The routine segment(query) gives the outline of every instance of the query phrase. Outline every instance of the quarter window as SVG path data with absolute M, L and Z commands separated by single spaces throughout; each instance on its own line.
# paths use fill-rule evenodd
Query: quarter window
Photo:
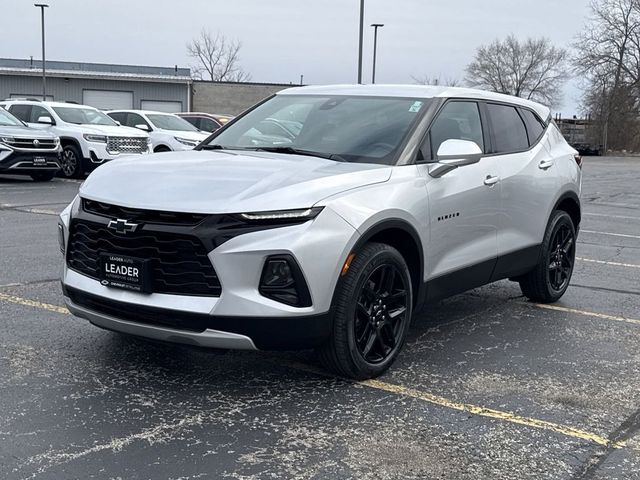
M 494 135 L 496 153 L 512 153 L 526 150 L 530 147 L 524 122 L 518 113 L 515 107 L 505 105 L 493 104 L 487 104 Z
M 436 155 L 441 144 L 447 140 L 453 139 L 473 141 L 484 151 L 484 142 L 479 110 L 477 103 L 466 101 L 451 101 L 446 104 L 431 127 L 429 138 L 431 145 L 432 156 L 425 148 L 427 144 L 423 145 L 422 154 L 425 159 L 431 159 Z
M 545 126 L 544 125 L 533 112 L 525 109 L 521 109 L 520 111 L 525 121 L 529 138 L 529 144 L 531 145 L 535 144 L 545 130 Z

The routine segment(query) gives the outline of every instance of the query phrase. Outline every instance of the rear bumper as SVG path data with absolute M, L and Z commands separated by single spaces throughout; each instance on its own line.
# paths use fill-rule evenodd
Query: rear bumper
M 260 317 L 220 316 L 130 304 L 90 294 L 63 285 L 64 300 L 66 305 L 73 314 L 105 329 L 159 340 L 213 348 L 267 350 L 297 350 L 317 347 L 326 341 L 332 329 L 332 316 L 330 312 L 324 314 L 293 317 Z

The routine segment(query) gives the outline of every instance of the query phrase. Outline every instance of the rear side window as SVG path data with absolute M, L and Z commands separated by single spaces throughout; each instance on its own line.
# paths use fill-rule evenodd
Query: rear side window
M 31 122 L 31 116 L 32 106 L 27 104 L 27 105 L 14 104 L 9 107 L 9 112 L 24 122 Z
M 494 135 L 495 144 L 494 146 L 496 153 L 512 153 L 527 150 L 529 147 L 529 143 L 527 133 L 524 122 L 518 113 L 515 107 L 505 105 L 493 104 L 487 104 L 490 119 Z
M 529 144 L 531 145 L 535 144 L 542 135 L 545 129 L 544 125 L 534 113 L 530 111 L 525 109 L 521 109 L 520 111 L 525 122 L 527 128 L 527 132 L 529 137 Z
M 484 152 L 484 145 L 481 120 L 478 106 L 476 102 L 462 101 L 450 101 L 443 108 L 431 128 L 430 133 L 431 148 L 434 156 L 436 155 L 440 146 L 444 141 L 452 139 L 474 141 Z

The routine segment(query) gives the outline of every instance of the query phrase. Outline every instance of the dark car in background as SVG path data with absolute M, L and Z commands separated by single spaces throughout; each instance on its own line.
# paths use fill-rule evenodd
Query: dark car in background
M 59 138 L 48 132 L 31 128 L 27 126 L 20 120 L 0 106 L 0 174 L 8 174 L 27 175 L 36 181 L 50 181 L 60 169 L 60 160 L 61 150 Z
M 228 115 L 213 114 L 198 112 L 184 112 L 175 114 L 183 118 L 200 130 L 207 132 L 213 132 L 217 130 L 235 117 Z

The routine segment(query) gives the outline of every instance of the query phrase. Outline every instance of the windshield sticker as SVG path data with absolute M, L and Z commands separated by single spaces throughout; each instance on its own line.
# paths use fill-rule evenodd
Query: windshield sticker
M 415 101 L 412 105 L 409 110 L 409 112 L 414 113 L 415 113 L 419 112 L 423 104 L 423 102 L 419 101 Z

